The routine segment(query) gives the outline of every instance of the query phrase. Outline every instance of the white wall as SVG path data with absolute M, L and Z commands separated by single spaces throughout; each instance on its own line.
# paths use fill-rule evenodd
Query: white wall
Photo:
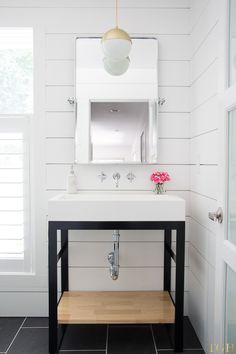
M 47 254 L 46 214 L 48 198 L 65 190 L 66 177 L 70 164 L 74 158 L 74 119 L 72 108 L 67 102 L 67 98 L 74 95 L 74 57 L 76 36 L 85 35 L 102 34 L 113 25 L 114 9 L 110 1 L 101 1 L 98 8 L 95 1 L 57 1 L 9 0 L 0 2 L 0 18 L 1 26 L 34 26 L 41 40 L 35 42 L 35 46 L 40 54 L 38 90 L 42 96 L 39 102 L 37 95 L 36 117 L 41 126 L 36 135 L 44 142 L 43 149 L 39 151 L 43 163 L 37 167 L 44 177 L 40 182 L 45 188 L 37 204 L 37 210 L 43 231 L 36 236 L 41 249 L 37 248 L 36 253 L 39 264 L 38 272 L 43 275 L 36 285 L 24 287 L 24 297 L 17 294 L 21 287 L 6 281 L 0 297 L 5 302 L 1 309 L 1 315 L 47 315 L 47 267 L 46 260 L 40 256 Z M 121 1 L 120 26 L 124 28 L 132 35 L 157 36 L 159 41 L 159 94 L 168 100 L 162 108 L 159 117 L 159 161 L 158 168 L 167 170 L 173 179 L 167 186 L 168 192 L 186 198 L 187 206 L 186 214 L 188 227 L 190 214 L 189 203 L 189 81 L 189 17 L 190 9 L 188 0 L 161 0 L 137 1 Z M 163 277 L 163 232 L 121 232 L 121 269 L 119 281 L 115 282 L 109 278 L 107 255 L 111 248 L 111 232 L 73 232 L 71 237 L 70 276 L 70 289 L 161 289 Z M 121 173 L 120 189 L 151 190 L 152 186 L 149 180 L 149 175 L 158 166 L 128 166 L 124 167 L 110 166 L 83 166 L 77 168 L 79 189 L 114 189 L 115 185 L 111 175 L 117 170 Z M 109 177 L 101 184 L 96 176 L 103 170 Z M 130 170 L 137 176 L 131 185 L 125 177 Z M 186 290 L 189 284 L 186 276 Z M 188 241 L 186 249 L 188 253 Z
M 217 183 L 218 161 L 217 147 L 218 131 L 218 80 L 219 60 L 218 56 L 219 2 L 214 0 L 191 0 L 191 62 L 190 66 L 191 78 L 191 94 L 190 155 L 191 166 L 190 171 L 190 212 L 189 275 L 189 317 L 207 353 L 210 349 L 210 344 L 214 342 L 213 332 L 214 328 L 214 292 L 215 270 L 215 244 L 216 236 L 214 223 L 208 219 L 208 212 L 217 210 Z

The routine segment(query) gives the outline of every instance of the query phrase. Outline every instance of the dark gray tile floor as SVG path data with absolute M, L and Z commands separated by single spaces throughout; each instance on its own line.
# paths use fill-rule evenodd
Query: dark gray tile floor
M 71 325 L 67 327 L 61 347 L 60 354 L 162 354 L 173 353 L 173 325 L 90 325 Z M 48 318 L 0 318 L 0 353 L 11 354 L 48 354 Z M 184 347 L 187 354 L 204 354 L 201 345 L 187 316 L 184 323 Z

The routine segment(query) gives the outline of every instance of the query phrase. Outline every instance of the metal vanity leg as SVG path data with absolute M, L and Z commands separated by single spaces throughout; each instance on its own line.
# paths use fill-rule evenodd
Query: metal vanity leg
M 177 228 L 176 233 L 176 278 L 175 301 L 175 352 L 183 352 L 183 326 L 184 304 L 184 277 L 185 269 L 184 265 L 185 255 L 185 222 L 180 222 Z
M 48 241 L 48 248 L 49 270 L 49 354 L 53 354 L 57 353 L 57 314 L 57 230 L 53 222 L 49 222 Z
M 61 258 L 61 282 L 62 292 L 67 291 L 68 291 L 69 287 L 68 274 L 68 230 L 61 230 L 61 249 L 65 250 L 64 251 Z
M 171 248 L 171 244 L 172 232 L 170 229 L 165 229 L 164 240 L 164 290 L 170 292 L 171 288 L 171 256 L 169 250 L 168 252 L 168 247 L 169 249 Z

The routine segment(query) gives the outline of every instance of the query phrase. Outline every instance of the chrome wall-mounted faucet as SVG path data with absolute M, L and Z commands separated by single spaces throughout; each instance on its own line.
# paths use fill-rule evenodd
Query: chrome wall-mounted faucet
M 107 175 L 102 171 L 100 175 L 96 176 L 100 179 L 101 183 L 107 178 Z
M 131 172 L 130 172 L 126 175 L 128 176 L 126 176 L 130 183 L 134 182 L 132 181 L 137 177 Z
M 119 186 L 119 182 L 121 175 L 120 177 L 120 173 L 116 172 L 113 174 L 113 178 L 115 181 L 116 188 L 120 187 Z

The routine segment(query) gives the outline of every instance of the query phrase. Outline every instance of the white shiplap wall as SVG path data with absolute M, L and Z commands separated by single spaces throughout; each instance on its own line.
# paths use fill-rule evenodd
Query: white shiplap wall
M 143 18 L 146 11 L 148 22 L 143 20 L 135 31 L 147 35 L 157 35 L 160 42 L 160 95 L 167 97 L 167 104 L 163 106 L 160 118 L 160 158 L 161 168 L 167 169 L 173 177 L 173 182 L 168 186 L 173 192 L 188 198 L 189 170 L 189 64 L 186 47 L 182 54 L 177 53 L 171 46 L 177 40 L 184 48 L 188 42 L 188 8 L 182 9 L 159 9 L 158 4 L 150 18 L 151 9 L 146 8 L 141 10 Z M 114 282 L 109 278 L 107 268 L 107 254 L 112 247 L 111 243 L 111 232 L 102 233 L 102 237 L 96 233 L 89 233 L 91 239 L 89 243 L 87 233 L 81 232 L 79 239 L 75 237 L 71 249 L 71 277 L 70 285 L 72 289 L 104 289 L 108 290 L 125 289 L 158 289 L 162 287 L 163 239 L 161 235 L 157 238 L 150 232 L 121 233 L 121 241 L 125 240 L 120 249 L 121 255 L 121 273 L 118 281 Z M 68 164 L 73 160 L 73 129 L 74 121 L 70 106 L 66 103 L 66 98 L 73 93 L 74 75 L 74 41 L 76 34 L 72 33 L 60 34 L 54 26 L 46 34 L 46 69 L 48 73 L 46 87 L 47 104 L 46 109 L 48 128 L 49 133 L 47 137 L 47 191 L 51 195 L 65 189 L 65 180 L 69 168 Z M 147 167 L 85 166 L 77 167 L 79 189 L 115 189 L 114 182 L 111 176 L 116 169 L 121 173 L 120 189 L 150 189 L 149 175 L 154 167 Z M 127 19 L 126 27 L 130 32 L 131 24 L 129 14 L 129 9 L 122 9 L 121 18 Z M 125 177 L 131 168 L 137 179 L 130 185 Z M 101 169 L 108 175 L 108 179 L 101 184 L 97 177 Z M 56 119 L 60 130 L 52 135 L 49 134 Z M 70 50 L 65 54 L 64 45 L 65 41 L 70 43 Z M 137 17 L 133 23 L 134 28 L 140 13 L 136 10 Z M 174 26 L 169 22 L 174 17 Z M 177 18 L 185 23 L 179 23 Z M 165 21 L 161 20 L 163 14 Z M 97 30 L 92 28 L 93 33 Z M 87 33 L 89 28 L 85 28 Z
M 70 164 L 74 158 L 74 119 L 72 108 L 67 102 L 67 98 L 74 95 L 74 67 L 75 37 L 81 35 L 101 34 L 113 25 L 114 9 L 110 1 L 101 1 L 98 8 L 95 1 L 65 1 L 61 0 L 42 1 L 38 2 L 31 0 L 13 1 L 1 1 L 1 26 L 33 25 L 42 36 L 45 45 L 41 53 L 45 71 L 41 77 L 45 103 L 40 103 L 38 118 L 42 123 L 43 131 L 38 132 L 45 141 L 45 150 L 43 167 L 45 174 L 45 198 L 38 205 L 45 232 L 41 237 L 40 241 L 45 254 L 47 249 L 46 220 L 48 198 L 65 190 L 66 178 Z M 159 41 L 159 95 L 167 98 L 167 102 L 161 109 L 159 127 L 159 163 L 158 168 L 167 170 L 171 174 L 172 180 L 167 187 L 169 192 L 184 197 L 187 203 L 187 226 L 189 222 L 190 211 L 189 202 L 190 143 L 189 134 L 189 62 L 190 58 L 189 25 L 190 6 L 188 0 L 174 0 L 138 1 L 121 1 L 120 26 L 124 28 L 132 35 L 157 36 Z M 119 280 L 115 282 L 110 279 L 106 259 L 111 247 L 111 232 L 74 232 L 71 237 L 70 278 L 70 288 L 75 289 L 158 289 L 162 287 L 163 236 L 161 232 L 157 235 L 152 232 L 121 232 L 121 272 Z M 115 189 L 112 173 L 117 169 L 121 174 L 120 189 L 150 190 L 152 186 L 149 180 L 149 175 L 156 166 L 100 166 L 83 166 L 77 168 L 79 189 Z M 40 292 L 42 306 L 36 307 L 24 305 L 24 297 L 18 297 L 18 306 L 3 309 L 5 314 L 26 315 L 46 315 L 47 284 L 46 280 L 36 289 L 27 288 L 27 295 L 32 291 Z M 97 177 L 102 169 L 109 177 L 102 185 Z M 137 178 L 131 185 L 125 177 L 131 169 Z M 45 262 L 41 265 L 45 276 L 47 273 L 47 266 Z M 186 273 L 186 291 L 188 286 L 188 278 Z M 186 266 L 189 258 L 186 254 Z M 188 254 L 188 241 L 186 249 Z
M 190 146 L 190 159 L 191 163 L 190 174 L 190 209 L 189 276 L 189 315 L 197 333 L 206 352 L 210 352 L 210 344 L 214 342 L 213 332 L 214 328 L 214 291 L 215 269 L 215 224 L 208 219 L 208 211 L 217 210 L 217 183 L 218 161 L 217 150 L 218 128 L 218 58 L 219 4 L 219 0 L 191 0 L 191 7 L 191 62 L 190 66 L 191 90 Z

